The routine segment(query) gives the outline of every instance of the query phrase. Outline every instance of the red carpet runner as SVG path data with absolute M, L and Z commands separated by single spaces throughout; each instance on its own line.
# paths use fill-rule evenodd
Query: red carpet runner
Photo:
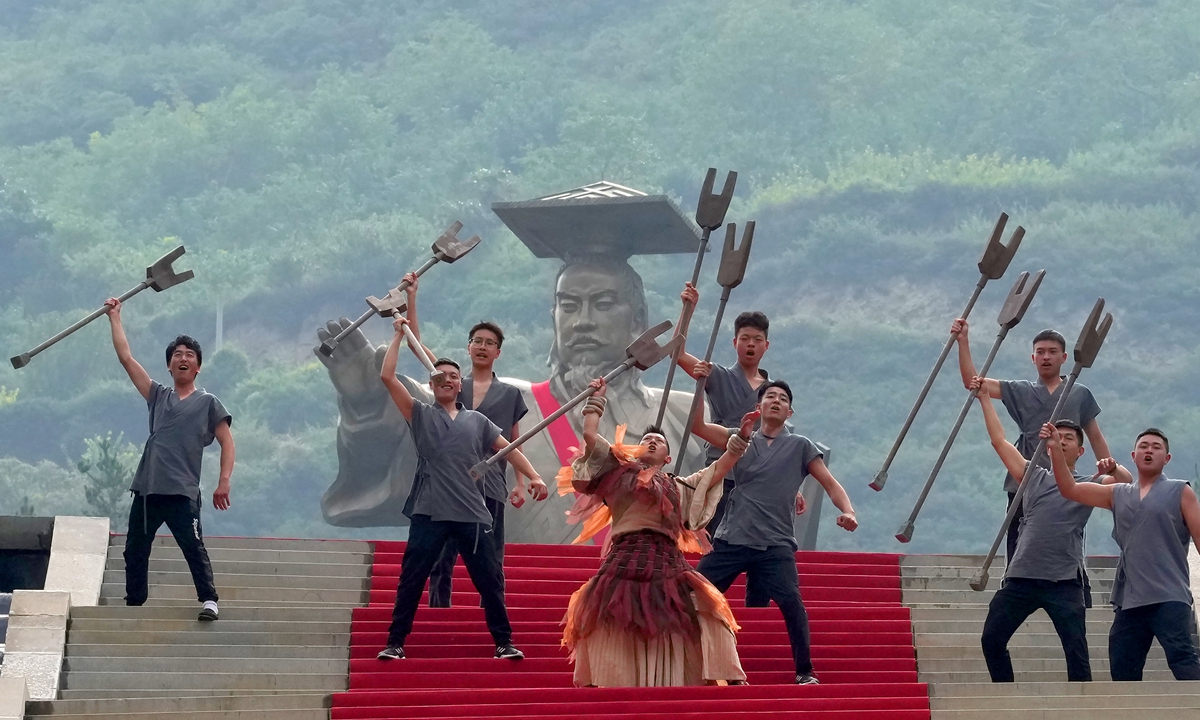
M 785 626 L 777 608 L 745 608 L 744 578 L 727 593 L 742 630 L 738 635 L 739 653 L 751 686 L 725 687 L 573 689 L 572 670 L 560 645 L 560 625 L 570 594 L 599 569 L 599 548 L 591 546 L 509 545 L 505 551 L 506 597 L 516 645 L 526 653 L 525 661 L 492 660 L 493 648 L 473 586 L 460 562 L 455 572 L 452 609 L 429 609 L 424 598 L 405 648 L 408 659 L 384 663 L 374 657 L 384 647 L 404 543 L 377 542 L 369 606 L 353 610 L 349 691 L 333 695 L 332 719 L 503 717 L 507 718 L 602 717 L 611 720 L 719 717 L 726 719 L 782 717 L 793 712 L 824 720 L 870 717 L 874 720 L 930 720 L 926 686 L 918 683 L 909 612 L 901 604 L 899 556 L 890 554 L 811 552 L 797 553 L 802 592 L 810 616 L 814 662 L 821 686 L 792 686 L 794 672 Z

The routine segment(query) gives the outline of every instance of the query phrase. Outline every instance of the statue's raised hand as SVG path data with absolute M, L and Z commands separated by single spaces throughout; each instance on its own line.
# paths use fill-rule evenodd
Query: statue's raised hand
M 386 346 L 373 347 L 362 331 L 357 329 L 344 338 L 329 357 L 321 353 L 319 346 L 313 351 L 326 367 L 343 408 L 359 418 L 371 416 L 381 412 L 389 400 L 386 390 L 379 377 Z M 353 323 L 343 316 L 339 321 L 329 321 L 326 326 L 317 330 L 318 341 L 322 343 L 337 335 Z

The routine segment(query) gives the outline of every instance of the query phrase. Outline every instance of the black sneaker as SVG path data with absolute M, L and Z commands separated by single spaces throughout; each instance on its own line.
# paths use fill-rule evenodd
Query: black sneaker
M 814 676 L 810 674 L 798 674 L 795 678 L 795 684 L 800 685 L 815 685 L 819 684 L 819 680 Z
M 377 654 L 377 659 L 386 661 L 398 659 L 405 659 L 406 657 L 405 653 L 402 647 L 396 646 L 389 646 Z
M 498 659 L 519 660 L 524 659 L 524 653 L 510 643 L 505 644 L 497 647 L 494 657 Z
M 205 601 L 198 615 L 198 620 L 207 622 L 216 621 L 219 615 L 218 606 L 215 601 Z

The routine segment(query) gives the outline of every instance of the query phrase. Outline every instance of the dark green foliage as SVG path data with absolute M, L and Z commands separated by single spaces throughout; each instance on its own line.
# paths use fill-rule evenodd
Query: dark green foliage
M 128 517 L 129 489 L 137 465 L 138 451 L 131 443 L 122 445 L 123 433 L 115 436 L 110 432 L 103 436 L 86 439 L 87 451 L 76 465 L 79 472 L 88 478 L 84 490 L 84 496 L 92 515 L 109 516 L 113 529 L 123 528 Z
M 1025 346 L 1041 327 L 1058 327 L 1071 342 L 1093 299 L 1104 294 L 1118 321 L 1095 368 L 1085 377 L 1105 411 L 1099 419 L 1119 460 L 1125 460 L 1136 428 L 1154 423 L 1178 438 L 1177 467 L 1194 467 L 1200 400 L 1200 289 L 1200 6 L 1192 0 L 961 0 L 556 2 L 549 0 L 42 0 L 0 1 L 0 344 L 15 355 L 137 281 L 147 263 L 182 241 L 197 281 L 130 301 L 124 315 L 135 355 L 162 381 L 161 346 L 181 331 L 212 347 L 218 311 L 229 346 L 207 359 L 199 384 L 220 396 L 232 412 L 239 449 L 231 512 L 205 515 L 211 533 L 327 535 L 315 503 L 335 474 L 335 395 L 311 351 L 319 322 L 360 312 L 364 295 L 380 293 L 424 258 L 436 233 L 456 217 L 487 241 L 459 266 L 431 270 L 420 296 L 425 339 L 462 361 L 466 327 L 487 318 L 507 329 L 502 373 L 544 378 L 554 263 L 535 260 L 489 213 L 490 202 L 535 197 L 601 179 L 674 195 L 689 208 L 709 165 L 741 172 L 730 221 L 758 220 L 754 257 L 726 315 L 762 308 L 773 320 L 768 368 L 795 388 L 798 429 L 835 448 L 834 468 L 861 512 L 858 534 L 823 528 L 826 547 L 896 549 L 893 537 L 963 399 L 951 361 L 898 458 L 884 495 L 866 489 L 971 285 L 982 243 L 1001 209 L 1030 231 L 1013 270 L 1047 268 L 1046 285 L 994 366 L 998 377 L 1032 377 Z M 53 487 L 24 490 L 40 512 L 74 512 L 86 502 L 81 489 L 52 471 L 100 432 L 145 435 L 144 407 L 112 356 L 103 319 L 17 372 L 0 367 L 0 385 L 21 394 L 0 406 L 0 465 L 16 489 L 43 475 Z M 911 550 L 946 552 L 984 549 L 1004 509 L 999 468 L 974 410 L 921 519 Z M 652 318 L 675 317 L 686 260 L 638 257 Z M 972 318 L 977 356 L 982 359 L 1010 276 L 989 288 Z M 717 294 L 710 260 L 694 325 L 707 331 Z M 1105 519 L 1097 513 L 1090 538 L 1103 549 Z M 205 462 L 205 488 L 216 478 L 216 448 Z M 374 319 L 365 328 L 377 342 L 389 331 Z M 726 331 L 715 359 L 732 361 Z M 16 490 L 0 500 L 18 509 Z

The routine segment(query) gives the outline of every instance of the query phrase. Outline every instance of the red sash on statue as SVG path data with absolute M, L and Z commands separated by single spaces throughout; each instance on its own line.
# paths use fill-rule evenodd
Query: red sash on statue
M 582 445 L 565 414 L 552 422 L 547 429 L 561 466 L 569 466 L 575 452 Z M 552 394 L 549 380 L 531 385 L 531 392 L 543 417 L 547 417 L 560 409 L 561 405 Z M 606 527 L 593 537 L 593 544 L 602 545 L 607 537 L 610 527 Z

